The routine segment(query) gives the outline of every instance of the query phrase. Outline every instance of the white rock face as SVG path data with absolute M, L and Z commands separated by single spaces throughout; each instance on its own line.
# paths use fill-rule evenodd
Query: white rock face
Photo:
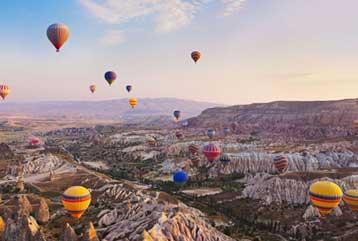
M 34 174 L 46 173 L 56 169 L 63 165 L 65 162 L 61 159 L 51 154 L 44 154 L 40 155 L 35 157 L 36 158 L 32 157 L 26 158 L 24 166 L 24 174 L 25 176 L 29 175 Z
M 242 197 L 247 198 L 258 199 L 264 201 L 267 205 L 273 202 L 281 204 L 281 203 L 286 202 L 292 204 L 304 204 L 309 202 L 307 193 L 309 186 L 305 182 L 299 181 L 292 179 L 283 179 L 276 176 L 272 176 L 268 174 L 258 174 L 253 177 L 247 179 L 247 185 L 242 193 Z
M 168 241 L 176 240 L 191 241 L 232 241 L 234 240 L 221 233 L 209 225 L 205 220 L 205 215 L 199 211 L 189 207 L 172 198 L 159 195 L 155 197 L 145 194 L 140 191 L 131 189 L 121 184 L 112 184 L 103 187 L 99 190 L 100 194 L 98 198 L 99 202 L 109 208 L 101 212 L 98 216 L 100 230 L 104 230 L 103 235 L 104 241 L 117 241 L 121 240 L 136 241 L 142 240 L 145 232 L 148 239 Z

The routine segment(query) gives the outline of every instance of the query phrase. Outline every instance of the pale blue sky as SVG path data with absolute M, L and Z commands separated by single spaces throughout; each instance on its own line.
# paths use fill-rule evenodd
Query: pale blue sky
M 317 0 L 311 1 L 293 0 L 79 0 L 0 0 L 0 26 L 2 30 L 0 41 L 0 83 L 5 82 L 13 89 L 8 101 L 53 100 L 97 100 L 128 97 L 124 89 L 126 84 L 131 84 L 135 87 L 131 96 L 142 97 L 174 97 L 234 104 L 279 100 L 308 100 L 348 98 L 357 98 L 358 82 L 358 27 L 356 13 L 358 2 L 354 0 L 333 1 Z M 58 55 L 46 37 L 47 26 L 55 22 L 64 22 L 71 30 L 71 37 Z M 103 78 L 103 73 L 108 70 L 114 70 L 120 77 L 112 87 L 108 87 Z M 192 50 L 202 51 L 203 57 L 197 65 L 193 64 L 189 56 Z M 88 85 L 95 83 L 98 89 L 95 95 L 89 94 Z

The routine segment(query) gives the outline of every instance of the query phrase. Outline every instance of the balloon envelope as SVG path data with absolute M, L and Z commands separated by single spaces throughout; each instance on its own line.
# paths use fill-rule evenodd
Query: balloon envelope
M 179 184 L 183 184 L 187 182 L 189 178 L 187 173 L 184 171 L 178 171 L 176 172 L 175 172 L 173 176 L 173 180 L 174 182 Z
M 69 37 L 69 28 L 65 25 L 61 23 L 56 23 L 51 25 L 50 25 L 47 30 L 47 36 L 50 41 L 54 46 L 55 47 L 57 52 L 59 52 L 60 48 L 62 47 Z
M 10 91 L 10 87 L 6 85 L 0 85 L 0 96 L 3 100 L 9 95 Z
M 31 137 L 29 140 L 29 145 L 31 146 L 35 146 L 40 145 L 41 142 L 39 138 L 35 137 Z
M 191 53 L 191 57 L 195 63 L 201 58 L 201 53 L 198 51 L 194 51 Z
M 92 93 L 94 93 L 96 90 L 96 85 L 90 85 L 90 87 L 89 88 Z
M 204 147 L 203 153 L 209 162 L 213 161 L 218 158 L 221 152 L 220 148 L 216 145 L 211 143 Z
M 114 81 L 115 81 L 117 77 L 116 73 L 112 71 L 107 71 L 109 72 L 106 72 L 104 76 L 109 85 L 112 85 Z
M 215 135 L 216 133 L 214 129 L 210 128 L 207 130 L 207 135 L 211 140 Z
M 343 200 L 351 209 L 352 211 L 357 212 L 358 212 L 358 189 L 350 189 L 352 190 L 348 190 L 344 193 Z
M 72 186 L 65 191 L 62 196 L 62 202 L 66 211 L 73 217 L 79 219 L 89 206 L 91 201 L 91 195 L 88 189 L 84 187 L 80 186 Z
M 198 145 L 194 144 L 190 144 L 188 148 L 190 153 L 194 155 L 194 154 L 198 154 L 200 147 Z
M 132 86 L 131 85 L 127 85 L 126 88 L 127 92 L 130 92 L 132 90 Z
M 328 181 L 317 181 L 310 186 L 309 193 L 310 199 L 313 206 L 317 207 L 321 215 L 324 216 L 328 215 L 331 211 L 334 208 L 338 206 L 342 199 L 343 194 L 341 188 L 336 184 L 332 182 Z
M 133 108 L 137 105 L 137 99 L 135 98 L 130 98 L 129 101 L 130 106 Z
M 177 110 L 176 110 L 173 112 L 173 114 L 177 121 L 180 117 L 181 113 L 181 111 Z
M 224 135 L 226 135 L 230 134 L 230 128 L 226 127 L 223 129 Z
M 280 155 L 278 156 L 276 156 L 273 161 L 275 167 L 279 173 L 282 173 L 286 171 L 288 167 L 288 162 L 289 164 L 287 157 Z

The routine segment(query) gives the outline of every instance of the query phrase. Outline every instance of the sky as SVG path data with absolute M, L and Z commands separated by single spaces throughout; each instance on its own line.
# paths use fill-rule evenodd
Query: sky
M 0 41 L 0 82 L 9 85 L 12 91 L 7 101 L 90 100 L 98 100 L 133 97 L 142 98 L 171 97 L 228 104 L 242 104 L 283 100 L 321 100 L 351 98 L 358 98 L 358 27 L 356 14 L 358 0 L 316 0 L 312 1 L 290 0 L 118 0 L 0 0 L 0 27 L 2 31 Z M 70 29 L 70 37 L 59 54 L 46 38 L 46 30 L 49 25 L 58 22 L 66 24 Z M 115 71 L 119 77 L 113 86 L 109 87 L 102 76 L 109 70 Z M 202 59 L 195 65 L 189 56 L 194 49 L 202 52 Z M 89 84 L 97 84 L 96 94 L 91 94 L 88 88 Z M 133 85 L 133 91 L 129 94 L 124 90 L 127 84 Z

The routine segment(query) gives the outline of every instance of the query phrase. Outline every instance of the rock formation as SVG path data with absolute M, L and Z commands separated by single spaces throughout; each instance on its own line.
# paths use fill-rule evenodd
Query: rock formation
M 82 241 L 100 241 L 98 237 L 97 238 L 97 234 L 96 231 L 92 222 L 90 222 L 86 228 L 85 232 L 84 233 L 84 237 L 83 235 Z
M 65 228 L 60 238 L 60 241 L 77 241 L 79 240 L 77 235 L 72 227 L 67 223 L 66 222 Z
M 44 224 L 48 222 L 49 220 L 50 215 L 48 206 L 44 198 L 41 198 L 40 201 L 38 209 L 36 211 L 35 217 L 38 223 L 40 224 Z

